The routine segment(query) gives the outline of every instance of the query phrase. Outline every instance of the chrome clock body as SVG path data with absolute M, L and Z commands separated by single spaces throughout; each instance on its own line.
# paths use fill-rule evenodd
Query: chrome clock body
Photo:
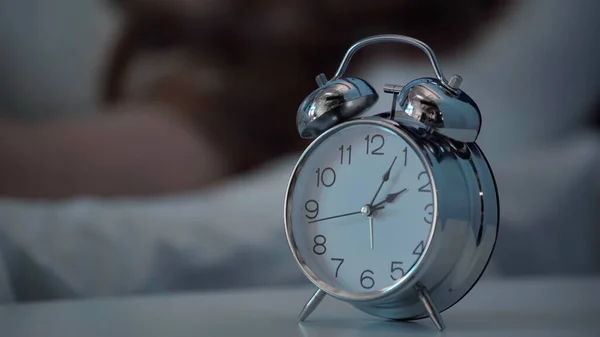
M 480 131 L 481 121 L 479 110 L 473 100 L 458 88 L 462 80 L 459 76 L 453 76 L 449 82 L 443 76 L 431 49 L 418 40 L 398 35 L 380 35 L 361 40 L 349 49 L 337 73 L 328 83 L 322 74 L 317 77 L 317 82 L 323 91 L 316 90 L 302 103 L 298 112 L 298 130 L 302 138 L 315 138 L 302 155 L 292 173 L 286 194 L 284 219 L 287 239 L 293 255 L 306 276 L 318 289 L 302 310 L 299 320 L 305 320 L 326 294 L 346 302 L 364 312 L 382 318 L 408 320 L 430 317 L 441 331 L 445 327 L 440 313 L 454 305 L 472 289 L 482 275 L 492 255 L 498 233 L 499 203 L 496 185 L 490 165 L 475 141 Z M 300 185 L 307 182 L 298 180 L 307 161 L 331 138 L 353 128 L 375 128 L 386 131 L 392 137 L 399 137 L 413 150 L 428 176 L 432 195 L 432 203 L 430 228 L 418 259 L 387 286 L 366 292 L 342 290 L 328 279 L 324 279 L 312 268 L 317 268 L 309 259 L 307 249 L 301 249 L 299 228 L 304 225 L 292 214 L 299 207 L 294 198 Z M 338 102 L 336 106 L 319 102 L 317 98 L 329 95 L 333 84 L 337 84 L 351 57 L 359 48 L 377 42 L 395 42 L 408 43 L 422 49 L 430 59 L 437 77 L 417 79 L 404 86 L 386 85 L 384 92 L 393 94 L 391 111 L 368 117 L 360 117 L 360 113 L 370 108 L 378 97 L 374 90 L 364 90 L 365 97 L 360 97 L 360 92 L 352 90 L 351 100 Z M 376 206 L 375 198 L 359 211 L 371 221 L 377 220 L 377 210 L 373 216 L 370 209 Z M 339 119 L 340 106 L 352 102 L 342 110 L 349 111 L 346 118 Z M 392 155 L 395 159 L 404 155 L 398 147 Z M 372 88 L 361 79 L 358 84 L 365 88 Z M 392 168 L 393 164 L 383 176 L 384 183 Z M 378 172 L 363 172 L 367 175 L 382 175 Z M 311 119 L 303 114 L 312 109 Z M 404 216 L 395 214 L 400 224 Z M 339 153 L 344 156 L 343 144 Z M 312 125 L 316 115 L 319 120 Z

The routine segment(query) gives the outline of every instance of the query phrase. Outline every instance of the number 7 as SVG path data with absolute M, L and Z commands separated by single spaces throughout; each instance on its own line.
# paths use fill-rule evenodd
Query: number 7
M 335 275 L 336 279 L 338 277 L 338 273 L 340 268 L 344 261 L 344 259 L 340 258 L 331 258 L 332 261 L 338 261 L 339 263 L 336 269 Z

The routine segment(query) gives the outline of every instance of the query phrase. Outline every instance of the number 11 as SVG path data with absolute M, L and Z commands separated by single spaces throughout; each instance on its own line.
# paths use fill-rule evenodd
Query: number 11
M 344 147 L 343 145 L 339 147 L 340 155 L 340 164 L 344 164 Z M 352 164 L 351 163 L 351 153 L 352 147 L 350 144 L 346 149 L 347 153 L 348 151 L 348 156 L 347 161 L 348 159 L 348 165 Z

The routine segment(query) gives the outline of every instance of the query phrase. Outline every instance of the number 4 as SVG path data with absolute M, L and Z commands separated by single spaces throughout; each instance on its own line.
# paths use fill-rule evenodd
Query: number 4
M 424 250 L 424 241 L 421 241 L 413 251 L 413 254 L 416 255 L 422 255 Z

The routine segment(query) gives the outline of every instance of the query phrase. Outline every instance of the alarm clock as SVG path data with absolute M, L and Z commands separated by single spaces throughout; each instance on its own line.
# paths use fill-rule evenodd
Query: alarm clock
M 446 327 L 440 314 L 461 300 L 475 285 L 483 273 L 494 250 L 499 226 L 499 200 L 492 170 L 483 152 L 476 142 L 481 126 L 481 115 L 476 103 L 459 87 L 463 79 L 457 74 L 446 80 L 432 49 L 421 41 L 403 35 L 377 35 L 360 40 L 348 49 L 335 75 L 329 81 L 323 73 L 316 77 L 318 88 L 301 103 L 297 113 L 298 136 L 313 140 L 300 157 L 291 174 L 285 197 L 284 216 L 286 237 L 294 257 L 303 273 L 317 288 L 300 313 L 299 320 L 304 321 L 327 295 L 348 303 L 362 312 L 382 318 L 403 321 L 430 317 L 438 329 Z M 365 112 L 379 99 L 378 91 L 364 80 L 356 77 L 342 77 L 352 57 L 360 49 L 373 43 L 405 43 L 421 49 L 429 59 L 436 76 L 415 79 L 403 85 L 389 84 L 380 89 L 392 98 L 391 110 L 366 116 Z

